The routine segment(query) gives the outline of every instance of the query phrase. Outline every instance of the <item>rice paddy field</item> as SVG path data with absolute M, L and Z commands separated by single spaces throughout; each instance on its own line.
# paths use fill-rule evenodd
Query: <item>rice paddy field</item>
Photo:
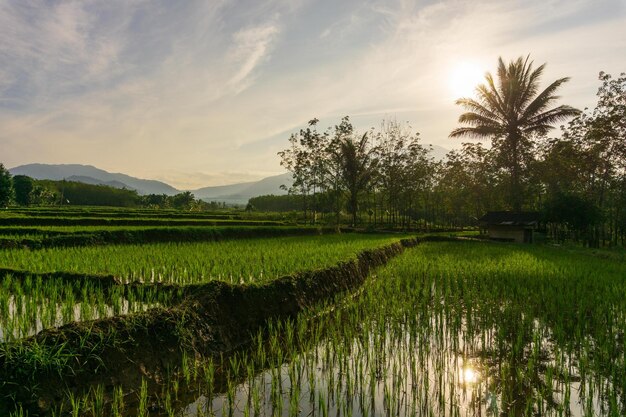
M 355 234 L 333 234 L 335 235 L 283 237 L 255 239 L 240 239 L 215 242 L 187 243 L 168 243 L 133 245 L 116 245 L 44 249 L 32 251 L 19 249 L 9 249 L 0 252 L 0 267 L 13 268 L 35 272 L 64 271 L 91 274 L 111 274 L 121 277 L 123 281 L 162 282 L 177 284 L 192 284 L 216 279 L 239 283 L 259 282 L 292 273 L 331 266 L 342 260 L 353 258 L 360 251 L 377 247 L 399 240 L 404 235 L 376 234 L 371 235 Z
M 335 234 L 331 235 L 303 237 L 281 237 L 265 239 L 241 239 L 215 242 L 96 246 L 33 250 L 15 249 L 0 251 L 0 268 L 12 268 L 34 273 L 59 272 L 77 273 L 77 278 L 70 280 L 57 278 L 43 279 L 34 275 L 25 279 L 17 279 L 8 274 L 2 281 L 0 299 L 0 340 L 21 339 L 47 327 L 56 327 L 75 321 L 82 321 L 141 311 L 158 306 L 170 306 L 181 298 L 181 286 L 218 280 L 239 284 L 259 284 L 286 275 L 313 269 L 323 268 L 354 258 L 358 252 L 398 241 L 403 235 L 384 235 Z M 124 284 L 134 283 L 147 285 L 122 285 L 106 288 L 89 278 L 81 279 L 81 274 L 92 275 L 110 274 L 120 278 Z M 165 288 L 153 284 L 174 284 Z
M 624 348 L 626 325 L 626 265 L 551 248 L 469 242 L 456 243 L 425 243 L 407 251 L 373 274 L 357 296 L 339 300 L 300 315 L 296 320 L 271 325 L 268 336 L 259 335 L 252 347 L 223 363 L 187 363 L 186 381 L 164 385 L 159 398 L 162 415 L 193 416 L 225 415 L 418 416 L 623 416 L 626 410 L 626 366 Z M 215 378 L 218 371 L 224 378 Z
M 440 241 L 425 239 L 395 252 L 387 263 L 369 271 L 360 284 L 321 300 L 302 300 L 298 313 L 268 319 L 261 328 L 251 328 L 247 342 L 211 355 L 198 341 L 213 340 L 185 334 L 185 317 L 215 304 L 210 291 L 220 291 L 228 296 L 228 313 L 240 318 L 242 305 L 233 294 L 265 294 L 259 303 L 291 305 L 281 291 L 306 285 L 315 289 L 315 279 L 352 279 L 346 271 L 358 274 L 365 259 L 377 259 L 377 250 L 392 246 L 408 235 L 355 233 L 300 235 L 291 226 L 257 225 L 285 232 L 253 237 L 237 231 L 245 226 L 234 224 L 229 238 L 188 241 L 175 241 L 175 237 L 200 229 L 219 226 L 178 226 L 168 241 L 115 244 L 78 240 L 64 247 L 7 247 L 0 250 L 0 359 L 0 415 L 19 416 L 362 416 L 626 416 L 626 264 L 623 253 L 536 245 L 523 245 L 466 240 Z M 11 213 L 30 225 L 0 224 L 0 239 L 36 239 L 57 234 L 137 233 L 148 226 L 71 224 L 71 218 L 158 219 L 153 211 L 44 209 Z M 103 345 L 118 346 L 122 354 L 142 341 L 118 339 L 125 334 L 148 335 L 168 327 L 150 327 L 132 334 L 123 329 L 150 324 L 149 316 L 184 319 L 173 324 L 182 341 L 174 362 L 100 379 L 92 374 L 118 368 L 124 356 L 105 356 Z M 239 323 L 222 324 L 223 316 L 206 329 L 222 328 L 217 334 L 227 338 Z M 115 334 L 102 333 L 97 345 L 89 345 L 89 338 L 107 326 L 117 329 Z M 220 221 L 238 220 L 232 212 L 216 213 Z M 186 218 L 187 213 L 167 212 L 164 219 Z M 98 364 L 94 372 L 80 373 L 86 362 Z M 59 225 L 35 219 L 64 216 Z M 145 363 L 160 364 L 160 358 L 149 358 Z M 70 342 L 75 339 L 86 345 L 77 347 Z M 163 358 L 173 356 L 163 347 Z M 55 388 L 54 396 L 42 391 Z

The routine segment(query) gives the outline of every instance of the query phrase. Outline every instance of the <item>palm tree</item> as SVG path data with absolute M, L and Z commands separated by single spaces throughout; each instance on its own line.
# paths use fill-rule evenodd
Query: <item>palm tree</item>
M 581 111 L 566 105 L 550 108 L 553 103 L 561 97 L 554 95 L 561 85 L 568 81 L 570 77 L 560 78 L 539 93 L 539 80 L 545 68 L 544 64 L 533 70 L 533 62 L 521 57 L 507 65 L 499 57 L 496 82 L 490 73 L 485 74 L 486 84 L 479 85 L 476 89 L 477 99 L 467 98 L 458 99 L 456 103 L 469 111 L 459 116 L 459 123 L 469 125 L 455 129 L 450 134 L 450 138 L 467 137 L 482 139 L 492 138 L 492 147 L 500 155 L 499 159 L 510 175 L 510 202 L 513 210 L 520 211 L 523 203 L 522 174 L 524 152 L 528 150 L 532 135 L 546 133 L 553 128 L 552 124 L 578 114 Z
M 342 177 L 345 187 L 348 192 L 348 206 L 349 210 L 352 215 L 352 225 L 356 226 L 358 210 L 358 204 L 359 194 L 367 188 L 372 178 L 376 161 L 373 157 L 372 149 L 368 149 L 367 133 L 362 136 L 360 140 L 356 140 L 352 137 L 347 137 L 341 140 L 339 148 L 341 161 Z

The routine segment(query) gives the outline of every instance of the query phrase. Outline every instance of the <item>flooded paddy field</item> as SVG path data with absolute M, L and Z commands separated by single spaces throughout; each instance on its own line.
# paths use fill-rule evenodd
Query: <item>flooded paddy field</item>
M 573 256 L 562 251 L 507 245 L 466 243 L 425 243 L 404 253 L 373 274 L 357 296 L 334 307 L 300 315 L 296 321 L 273 325 L 265 342 L 259 337 L 255 346 L 223 363 L 188 367 L 199 376 L 190 385 L 196 398 L 167 385 L 161 393 L 162 415 L 192 416 L 227 415 L 411 416 L 416 415 L 451 416 L 601 415 L 620 416 L 626 411 L 624 345 L 626 298 L 625 266 L 589 257 Z M 213 380 L 216 366 L 226 377 L 219 388 Z M 174 408 L 173 399 L 184 397 L 187 403 Z
M 422 242 L 390 259 L 387 264 L 371 271 L 361 286 L 312 304 L 296 314 L 267 322 L 251 334 L 248 341 L 214 356 L 198 346 L 182 346 L 174 366 L 159 374 L 153 368 L 115 384 L 103 380 L 83 390 L 69 389 L 64 397 L 37 410 L 22 408 L 10 411 L 15 415 L 28 415 L 149 416 L 376 416 L 380 415 L 505 416 L 623 416 L 626 410 L 626 368 L 624 345 L 626 326 L 626 265 L 614 256 L 559 248 L 464 241 L 448 242 Z M 149 292 L 135 299 L 135 309 L 157 306 L 143 313 L 132 313 L 128 304 L 119 302 L 117 310 L 130 316 L 163 310 L 169 301 Z M 252 287 L 259 284 L 235 282 L 232 286 Z M 356 251 L 372 247 L 356 245 Z M 16 297 L 4 304 L 16 305 Z

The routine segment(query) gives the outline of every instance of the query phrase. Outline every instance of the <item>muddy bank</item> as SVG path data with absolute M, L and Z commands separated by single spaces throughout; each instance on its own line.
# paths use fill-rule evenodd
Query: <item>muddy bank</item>
M 120 385 L 130 392 L 140 386 L 142 378 L 147 380 L 149 386 L 156 387 L 180 365 L 182 354 L 218 357 L 242 346 L 271 319 L 280 320 L 294 317 L 309 306 L 334 297 L 339 293 L 359 287 L 372 269 L 382 265 L 407 248 L 426 240 L 452 240 L 440 236 L 403 240 L 381 248 L 362 252 L 357 258 L 329 268 L 283 277 L 263 285 L 233 285 L 217 281 L 191 287 L 187 291 L 183 302 L 171 309 L 155 309 L 142 313 L 82 323 L 75 323 L 56 329 L 46 330 L 13 346 L 3 346 L 0 354 L 0 414 L 4 414 L 18 403 L 41 415 L 66 399 L 68 392 L 81 395 L 96 385 L 103 385 L 105 393 Z

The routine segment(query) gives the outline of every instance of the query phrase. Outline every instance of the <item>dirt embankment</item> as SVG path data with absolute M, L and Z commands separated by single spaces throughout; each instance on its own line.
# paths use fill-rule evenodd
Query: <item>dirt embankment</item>
M 60 403 L 69 393 L 82 394 L 97 385 L 103 385 L 106 393 L 120 385 L 131 391 L 145 379 L 151 387 L 156 387 L 180 364 L 182 353 L 218 357 L 243 345 L 271 319 L 276 320 L 291 318 L 310 306 L 334 297 L 339 293 L 359 287 L 372 269 L 382 265 L 405 249 L 426 240 L 451 240 L 443 237 L 428 237 L 403 240 L 381 248 L 362 252 L 354 259 L 329 268 L 282 277 L 264 285 L 234 285 L 217 281 L 190 287 L 183 302 L 170 309 L 153 309 L 143 313 L 67 325 L 57 329 L 45 330 L 0 353 L 0 415 L 19 402 L 29 409 L 44 415 L 51 405 Z

